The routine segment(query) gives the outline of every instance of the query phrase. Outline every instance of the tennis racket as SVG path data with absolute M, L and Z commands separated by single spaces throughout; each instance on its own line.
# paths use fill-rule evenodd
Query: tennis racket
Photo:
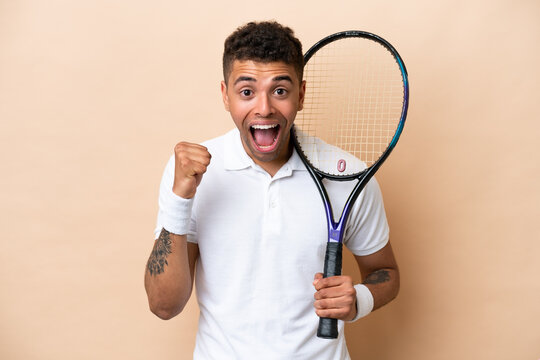
M 297 114 L 291 135 L 295 147 L 313 179 L 323 200 L 328 224 L 328 237 L 323 276 L 327 277 L 341 275 L 343 238 L 348 218 L 354 203 L 361 191 L 386 159 L 398 141 L 406 118 L 409 94 L 407 72 L 401 57 L 391 44 L 377 35 L 361 31 L 346 31 L 331 35 L 319 41 L 305 53 L 304 78 L 306 82 L 306 91 L 303 110 Z M 330 200 L 322 179 L 333 181 L 357 181 L 343 208 L 339 219 L 335 221 Z M 333 339 L 338 337 L 337 319 L 320 318 L 317 337 Z

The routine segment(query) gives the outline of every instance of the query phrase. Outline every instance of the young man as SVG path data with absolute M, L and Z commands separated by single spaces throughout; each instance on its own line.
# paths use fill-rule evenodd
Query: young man
M 388 237 L 388 228 L 378 184 L 372 179 L 357 201 L 347 227 L 345 244 L 354 254 L 363 277 L 363 284 L 354 285 L 348 276 L 322 278 L 327 232 L 325 214 L 317 189 L 292 145 L 289 134 L 297 112 L 302 109 L 307 84 L 302 79 L 303 60 L 301 45 L 290 29 L 274 22 L 248 23 L 226 39 L 223 60 L 224 79 L 221 88 L 225 108 L 230 114 L 237 129 L 201 145 L 182 142 L 176 145 L 174 154 L 167 165 L 161 183 L 155 245 L 148 261 L 145 282 L 151 311 L 161 318 L 169 319 L 180 313 L 190 297 L 195 276 L 200 315 L 194 359 L 349 359 L 343 332 L 343 321 L 339 322 L 339 336 L 336 341 L 317 338 L 318 316 L 354 321 L 396 297 L 399 287 L 399 275 Z M 338 198 L 347 197 L 348 191 L 341 182 L 329 186 L 329 191 Z

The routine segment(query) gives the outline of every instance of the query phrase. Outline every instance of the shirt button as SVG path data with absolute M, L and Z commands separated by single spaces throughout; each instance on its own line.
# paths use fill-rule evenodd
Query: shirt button
M 277 205 L 275 201 L 271 201 L 270 206 L 272 208 L 276 208 Z

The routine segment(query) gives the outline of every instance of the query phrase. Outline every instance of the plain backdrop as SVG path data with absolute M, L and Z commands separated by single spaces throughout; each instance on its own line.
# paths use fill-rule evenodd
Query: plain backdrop
M 182 316 L 163 322 L 149 312 L 143 285 L 145 264 L 152 246 L 160 176 L 175 144 L 181 140 L 200 142 L 226 132 L 234 126 L 220 99 L 222 41 L 232 30 L 248 21 L 274 19 L 292 27 L 306 48 L 330 33 L 351 29 L 371 31 L 389 40 L 403 56 L 410 75 L 411 99 L 408 121 L 398 147 L 377 176 L 383 190 L 393 245 L 401 269 L 402 289 L 394 303 L 345 328 L 352 359 L 444 360 L 448 359 L 533 360 L 540 358 L 540 251 L 539 212 L 540 68 L 540 3 L 536 0 L 297 1 L 275 2 L 219 1 L 65 0 L 0 0 L 0 217 L 1 227 L 0 270 L 0 358 L 8 360 L 61 359 L 190 359 L 193 348 L 199 310 L 193 297 Z M 348 255 L 344 271 L 359 279 Z

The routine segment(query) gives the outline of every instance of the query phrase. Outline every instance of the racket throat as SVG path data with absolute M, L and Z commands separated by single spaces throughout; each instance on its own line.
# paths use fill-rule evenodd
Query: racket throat
M 325 209 L 327 218 L 328 230 L 328 242 L 335 242 L 342 243 L 344 235 L 349 214 L 352 208 L 352 204 L 354 203 L 359 192 L 357 183 L 357 185 L 348 199 L 341 213 L 340 218 L 336 221 L 334 218 L 334 216 L 328 195 L 327 196 L 326 190 L 323 197 L 325 204 Z
M 334 228 L 329 228 L 328 231 L 328 242 L 337 243 L 341 243 L 342 241 L 342 233 L 340 230 L 332 229 Z
M 325 203 L 327 220 L 328 230 L 328 243 L 342 243 L 344 235 L 345 226 L 347 218 L 349 207 L 347 203 L 345 207 L 339 220 L 336 222 L 333 217 L 333 212 L 330 204 L 327 202 Z

